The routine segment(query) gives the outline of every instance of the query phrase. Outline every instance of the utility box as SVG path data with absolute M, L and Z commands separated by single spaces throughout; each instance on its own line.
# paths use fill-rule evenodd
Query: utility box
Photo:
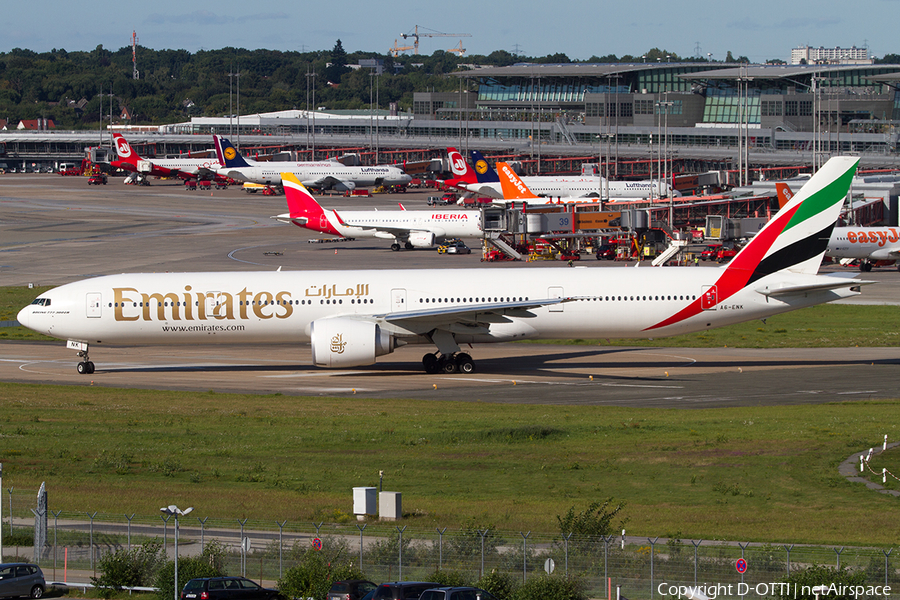
M 383 491 L 379 493 L 379 519 L 391 521 L 398 520 L 402 517 L 402 513 L 401 492 L 385 492 Z
M 377 488 L 373 487 L 353 487 L 353 513 L 357 516 L 357 520 L 364 520 L 367 515 L 377 515 L 376 500 L 376 494 Z

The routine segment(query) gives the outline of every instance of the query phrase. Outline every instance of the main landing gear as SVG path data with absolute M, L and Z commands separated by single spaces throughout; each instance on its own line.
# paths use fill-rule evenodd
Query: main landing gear
M 395 242 L 391 244 L 391 251 L 400 251 L 401 247 L 400 243 L 395 241 Z M 403 247 L 407 250 L 412 250 L 414 247 L 412 243 L 408 241 L 405 241 Z
M 424 355 L 422 361 L 426 373 L 431 374 L 435 374 L 439 373 L 450 374 L 457 372 L 467 374 L 473 373 L 475 369 L 475 364 L 472 358 L 469 354 L 461 352 L 447 355 L 432 353 Z

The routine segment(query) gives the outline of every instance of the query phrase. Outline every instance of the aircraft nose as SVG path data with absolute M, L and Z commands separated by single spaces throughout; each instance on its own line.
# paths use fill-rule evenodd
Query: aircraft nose
M 22 326 L 29 327 L 29 325 L 31 314 L 31 306 L 26 306 L 19 311 L 17 315 L 17 320 Z

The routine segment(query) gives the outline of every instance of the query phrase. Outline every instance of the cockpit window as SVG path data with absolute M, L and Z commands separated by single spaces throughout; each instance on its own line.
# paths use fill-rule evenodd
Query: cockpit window
M 50 306 L 51 302 L 51 298 L 41 298 L 39 297 L 34 300 L 31 304 L 33 305 L 46 306 Z

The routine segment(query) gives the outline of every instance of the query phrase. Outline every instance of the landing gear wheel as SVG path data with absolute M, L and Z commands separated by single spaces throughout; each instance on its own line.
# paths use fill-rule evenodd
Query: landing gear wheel
M 475 366 L 473 359 L 466 353 L 459 353 L 455 358 L 456 367 L 459 372 L 465 374 L 470 374 L 474 372 Z
M 439 362 L 441 372 L 445 374 L 454 374 L 457 370 L 457 365 L 453 357 L 442 357 Z
M 870 272 L 872 269 L 872 264 L 868 262 L 864 262 L 860 264 L 860 271 L 865 272 Z
M 404 246 L 406 250 L 412 250 L 414 247 L 411 242 L 407 241 Z
M 394 251 L 399 251 L 400 249 L 400 245 L 397 243 L 393 243 L 391 246 L 391 250 Z
M 93 374 L 95 371 L 95 366 L 93 362 L 91 361 L 87 361 L 86 363 L 88 370 L 87 369 L 87 374 Z
M 90 374 L 89 362 L 79 362 L 77 365 L 76 369 L 79 374 Z
M 440 370 L 439 361 L 437 355 L 432 353 L 424 355 L 422 361 L 424 369 L 427 374 L 437 374 Z

